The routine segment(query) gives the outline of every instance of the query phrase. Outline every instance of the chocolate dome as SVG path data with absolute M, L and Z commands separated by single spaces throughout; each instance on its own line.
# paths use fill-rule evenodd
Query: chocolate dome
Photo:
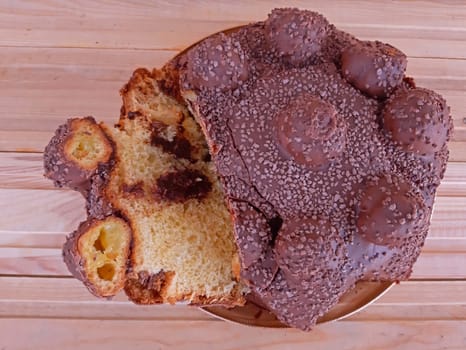
M 301 11 L 297 9 L 274 9 L 271 13 L 265 23 L 266 37 L 269 42 L 271 47 L 277 51 L 279 55 L 283 57 L 285 61 L 295 66 L 299 66 L 305 63 L 312 57 L 319 53 L 328 34 L 329 24 L 325 17 L 315 12 L 309 11 Z
M 248 66 L 245 55 L 239 43 L 233 41 L 222 33 L 221 33 L 202 42 L 188 53 L 187 72 L 188 78 L 196 89 L 206 88 L 224 90 L 235 89 L 242 82 L 248 78 Z
M 346 80 L 363 92 L 373 97 L 385 97 L 393 91 L 401 82 L 403 78 L 407 63 L 406 57 L 401 51 L 390 45 L 377 41 L 363 41 L 349 46 L 342 52 L 341 59 L 341 65 L 342 73 Z
M 358 233 L 368 241 L 380 245 L 385 245 L 391 247 L 399 247 L 404 243 L 411 233 L 420 231 L 426 224 L 428 220 L 428 209 L 424 203 L 424 198 L 420 194 L 415 192 L 412 186 L 403 179 L 397 176 L 386 175 L 382 177 L 372 185 L 367 186 L 362 195 L 357 222 Z
M 277 115 L 276 120 L 277 136 L 279 143 L 284 151 L 288 154 L 293 157 L 296 162 L 313 168 L 317 168 L 327 164 L 340 155 L 344 150 L 346 139 L 346 126 L 343 120 L 338 114 L 334 106 L 326 102 L 319 98 L 309 94 L 304 94 L 295 99 Z
M 448 139 L 450 127 L 449 110 L 444 99 L 435 92 L 421 88 L 416 88 L 407 90 L 401 89 L 390 98 L 383 111 L 383 118 L 384 126 L 393 140 L 406 151 L 415 153 L 421 155 L 426 155 L 434 153 L 442 149 Z

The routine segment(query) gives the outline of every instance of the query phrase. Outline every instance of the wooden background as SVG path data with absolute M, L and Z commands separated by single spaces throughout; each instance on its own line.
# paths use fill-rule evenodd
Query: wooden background
M 0 349 L 195 349 L 307 349 L 312 347 L 323 349 L 466 349 L 466 1 L 233 1 L 60 1 L 56 0 L 28 1 L 0 0 Z M 330 21 L 361 38 L 388 41 L 409 55 L 408 72 L 422 86 L 437 90 L 445 96 L 451 106 L 455 124 L 455 132 L 451 144 L 451 161 L 439 191 L 430 234 L 410 281 L 399 284 L 370 307 L 346 320 L 318 327 L 311 333 L 289 330 L 253 329 L 216 320 L 196 309 L 178 306 L 138 307 L 128 303 L 122 295 L 110 302 L 93 298 L 80 283 L 71 278 L 61 259 L 61 246 L 67 233 L 73 230 L 84 217 L 83 200 L 74 192 L 56 189 L 42 177 L 42 151 L 57 126 L 70 116 L 93 115 L 99 119 L 111 123 L 117 120 L 120 104 L 118 90 L 136 67 L 159 66 L 189 44 L 215 31 L 264 18 L 272 7 L 289 5 L 311 8 L 324 13 Z

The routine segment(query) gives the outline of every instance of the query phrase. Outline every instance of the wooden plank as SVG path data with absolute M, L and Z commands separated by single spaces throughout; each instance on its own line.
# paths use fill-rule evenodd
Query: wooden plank
M 118 119 L 120 100 L 118 90 L 128 79 L 133 69 L 140 66 L 152 67 L 161 65 L 176 53 L 173 51 L 122 50 L 50 48 L 14 48 L 2 48 L 2 60 L 0 64 L 0 126 L 0 151 L 42 151 L 58 125 L 64 122 L 67 117 L 79 115 L 94 115 L 98 119 L 111 124 Z M 442 92 L 451 106 L 456 131 L 453 135 L 453 141 L 466 141 L 466 125 L 463 120 L 466 113 L 466 102 L 464 98 L 466 82 L 466 60 L 425 59 L 411 58 L 407 73 L 415 76 L 418 84 Z M 452 160 L 466 160 L 466 153 L 463 149 L 458 150 L 452 145 Z M 29 103 L 23 103 L 26 98 Z
M 43 176 L 43 153 L 32 153 L 0 152 L 0 188 L 12 188 L 35 189 L 55 189 L 52 182 Z
M 450 155 L 449 160 L 455 162 L 462 162 L 466 161 L 466 142 L 461 142 L 451 141 L 449 144 Z
M 78 226 L 79 222 L 85 219 L 84 200 L 80 194 L 74 191 L 36 190 L 22 190 L 0 189 L 0 208 L 2 208 L 2 218 L 0 221 L 0 231 L 11 230 L 42 232 L 69 232 L 73 230 Z
M 111 124 L 117 121 L 121 104 L 119 90 L 136 68 L 160 66 L 176 54 L 172 51 L 141 51 L 62 49 L 2 48 L 2 59 L 0 63 L 0 108 L 2 124 L 0 131 L 28 131 L 51 132 L 68 117 L 92 115 Z
M 69 232 L 49 232 L 37 231 L 33 232 L 29 231 L 0 231 L 0 247 L 19 248 L 43 248 L 47 249 L 60 248 L 62 247 L 66 236 Z
M 442 182 L 437 191 L 437 196 L 466 196 L 466 163 L 462 162 L 449 162 Z
M 135 305 L 126 299 L 125 295 L 121 293 L 111 300 L 99 299 L 90 294 L 79 281 L 69 278 L 60 278 L 0 277 L 0 318 L 11 317 L 33 317 L 91 319 L 161 320 L 207 320 L 213 318 L 194 307 L 163 305 L 144 307 Z M 358 314 L 351 316 L 350 320 L 411 320 L 428 318 L 433 320 L 450 319 L 466 320 L 466 295 L 464 291 L 466 287 L 466 281 L 426 282 L 404 282 L 391 288 L 386 294 Z
M 433 214 L 432 217 L 430 229 L 430 237 L 465 237 L 466 233 L 466 197 L 437 197 L 435 201 Z
M 122 292 L 110 300 L 97 298 L 90 294 L 80 281 L 72 278 L 32 277 L 0 276 L 0 283 L 2 287 L 0 290 L 0 300 L 5 302 L 9 300 L 28 301 L 49 301 L 53 303 L 58 302 L 92 302 L 97 305 L 104 304 L 114 304 L 116 308 L 121 304 L 131 304 Z M 402 282 L 392 287 L 388 292 L 378 299 L 375 303 L 380 305 L 429 304 L 441 305 L 452 304 L 466 304 L 466 293 L 464 293 L 466 286 L 466 280 L 464 281 L 410 281 Z M 161 308 L 167 307 L 171 310 L 170 305 L 161 305 Z M 3 312 L 3 316 L 8 315 Z
M 176 321 L 80 320 L 58 319 L 13 319 L 0 319 L 0 335 L 3 340 L 3 346 L 7 349 L 30 349 L 32 343 L 35 348 L 46 348 L 50 350 L 63 349 L 88 349 L 91 345 L 103 350 L 136 349 L 150 348 L 155 349 L 215 349 L 219 350 L 248 349 L 308 349 L 313 346 L 322 349 L 413 349 L 418 348 L 427 349 L 464 349 L 465 343 L 464 332 L 466 321 L 377 321 L 369 322 L 347 321 L 336 322 L 316 327 L 311 333 L 290 329 L 269 329 L 239 326 L 227 322 L 209 321 Z
M 23 131 L 25 130 L 18 131 L 6 130 L 4 131 L 0 129 L 0 152 L 31 152 L 35 153 L 42 152 L 52 137 L 53 135 L 53 131 Z M 466 141 L 450 141 L 449 144 L 450 156 L 449 160 L 453 162 L 466 162 Z M 56 123 L 54 129 L 66 120 L 66 117 Z M 107 122 L 111 123 L 113 119 L 107 119 Z M 461 134 L 463 138 L 466 134 L 466 133 L 462 132 Z M 98 118 L 98 120 L 106 120 L 103 118 Z
M 413 268 L 412 279 L 466 279 L 466 239 L 457 239 L 452 241 L 439 241 L 439 244 L 431 243 L 427 243 L 425 248 Z M 34 248 L 12 247 L 0 247 L 0 274 L 9 275 L 67 276 L 71 276 L 63 261 L 61 248 Z M 451 249 L 452 245 L 456 248 Z
M 2 218 L 0 222 L 0 232 L 49 232 L 69 232 L 75 229 L 80 221 L 85 220 L 84 200 L 79 193 L 69 190 L 54 190 L 12 189 L 0 189 L 0 206 L 2 210 Z M 466 233 L 466 197 L 450 197 L 437 196 L 435 204 L 431 227 L 431 236 L 446 237 L 464 237 Z
M 0 152 L 0 188 L 19 189 L 56 189 L 51 181 L 43 177 L 43 157 L 41 153 Z M 447 168 L 443 181 L 437 192 L 437 196 L 466 196 L 466 162 L 449 162 Z
M 305 1 L 269 1 L 253 2 L 239 1 L 232 3 L 213 4 L 209 2 L 185 3 L 156 2 L 149 5 L 135 2 L 113 3 L 102 1 L 81 1 L 79 7 L 69 2 L 55 3 L 51 1 L 24 4 L 6 3 L 0 9 L 0 22 L 3 35 L 0 39 L 0 45 L 6 46 L 101 47 L 99 48 L 179 49 L 215 31 L 253 21 L 265 19 L 271 8 L 279 6 L 296 6 L 320 11 L 334 24 L 361 37 L 388 41 L 414 56 L 453 57 L 466 57 L 466 48 L 464 34 L 465 8 L 458 2 L 436 4 L 430 1 L 427 7 L 423 1 L 373 3 L 366 1 L 352 2 L 348 0 L 329 3 L 323 0 L 314 0 L 311 5 Z M 185 6 L 189 6 L 189 11 L 181 11 Z M 41 21 L 36 20 L 37 16 L 41 17 Z
M 57 276 L 71 276 L 66 266 L 63 261 L 61 249 L 35 248 L 4 248 L 0 247 L 0 275 L 18 275 Z
M 1 125 L 3 130 L 28 130 L 51 131 L 68 116 L 93 114 L 111 123 L 118 115 L 119 101 L 118 90 L 129 78 L 132 71 L 138 67 L 153 67 L 160 66 L 176 54 L 176 51 L 153 50 L 78 49 L 62 48 L 13 48 L 2 48 L 2 61 L 0 61 L 0 81 L 4 82 L 0 87 L 0 106 L 1 116 L 6 122 Z M 461 116 L 466 115 L 466 103 L 464 99 L 466 76 L 466 60 L 409 58 L 408 74 L 415 77 L 419 85 L 441 92 L 450 103 L 456 125 L 461 127 Z M 42 122 L 37 129 L 26 129 L 32 126 L 39 116 Z M 24 99 L 30 100 L 28 104 L 22 103 Z
M 414 265 L 412 274 L 410 278 L 413 279 L 439 279 L 443 280 L 448 279 L 466 279 L 466 251 L 460 252 L 445 252 L 441 253 L 433 252 L 422 252 L 418 259 Z

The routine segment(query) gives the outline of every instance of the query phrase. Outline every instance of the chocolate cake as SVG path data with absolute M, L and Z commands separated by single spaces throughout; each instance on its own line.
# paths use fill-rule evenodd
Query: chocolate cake
M 452 121 L 446 101 L 435 92 L 415 86 L 414 80 L 405 75 L 407 56 L 391 45 L 375 41 L 362 41 L 336 28 L 318 13 L 293 9 L 275 9 L 266 20 L 206 38 L 169 65 L 180 71 L 181 92 L 204 132 L 232 214 L 241 263 L 241 276 L 250 286 L 255 297 L 288 325 L 308 331 L 357 281 L 400 281 L 408 278 L 426 237 L 436 190 L 444 173 L 448 157 L 447 145 L 452 129 Z

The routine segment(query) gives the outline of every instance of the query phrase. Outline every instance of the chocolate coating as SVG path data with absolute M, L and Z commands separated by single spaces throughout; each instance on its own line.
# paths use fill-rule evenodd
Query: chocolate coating
M 299 96 L 295 99 L 281 111 L 278 114 L 275 120 L 277 131 L 277 135 L 278 141 L 285 153 L 291 155 L 297 163 L 306 165 L 312 168 L 318 168 L 329 163 L 336 158 L 340 156 L 344 149 L 346 141 L 346 125 L 344 121 L 338 114 L 333 105 L 319 98 L 309 94 Z
M 197 170 L 185 169 L 177 171 L 169 172 L 160 176 L 157 180 L 157 185 L 155 192 L 156 197 L 165 200 L 175 202 L 183 202 L 190 199 L 196 199 L 200 200 L 206 197 L 212 188 L 212 184 L 206 176 Z
M 308 279 L 312 280 L 315 276 L 329 270 L 334 270 L 339 271 L 347 260 L 347 253 L 344 241 L 337 231 L 328 220 L 322 219 L 317 220 L 309 218 L 300 219 L 296 218 L 294 220 L 290 219 L 282 228 L 276 240 L 274 249 L 279 266 L 288 279 L 296 283 L 303 279 Z
M 449 132 L 451 128 L 451 120 L 449 114 L 449 110 L 444 99 L 438 94 L 433 91 L 421 88 L 413 89 L 401 89 L 394 94 L 389 100 L 386 105 L 383 112 L 383 123 L 391 138 L 406 151 L 425 156 L 439 151 L 443 148 L 449 137 Z
M 269 40 L 269 23 L 258 22 L 228 34 L 229 40 L 240 44 L 248 61 L 249 78 L 234 91 L 201 89 L 192 99 L 190 75 L 183 71 L 180 85 L 184 91 L 206 135 L 235 223 L 235 233 L 242 265 L 241 277 L 248 281 L 255 296 L 287 324 L 307 330 L 336 303 L 341 295 L 353 287 L 356 281 L 397 281 L 408 278 L 425 239 L 435 191 L 443 175 L 448 157 L 446 145 L 434 155 L 423 157 L 403 150 L 380 129 L 381 113 L 386 101 L 381 99 L 397 89 L 414 88 L 413 80 L 402 80 L 406 63 L 405 56 L 395 49 L 381 43 L 359 44 L 357 54 L 347 53 L 345 65 L 355 64 L 356 72 L 370 72 L 356 77 L 351 69 L 344 77 L 339 63 L 343 52 L 359 41 L 329 25 L 326 38 L 315 60 L 310 58 L 292 66 Z M 393 198 L 386 198 L 388 214 L 383 206 L 365 207 L 379 188 L 368 187 L 384 178 L 397 180 Z M 381 222 L 381 227 L 361 234 L 363 223 L 372 227 Z M 275 216 L 282 225 L 277 232 L 269 222 Z M 296 10 L 285 10 L 281 13 L 293 17 Z M 391 222 L 391 218 L 400 220 L 397 226 Z M 445 124 L 449 134 L 452 124 Z M 187 64 L 186 70 L 195 68 Z M 388 233 L 381 238 L 379 232 Z
M 294 66 L 300 66 L 304 64 L 319 55 L 329 30 L 329 23 L 323 16 L 315 12 L 309 11 L 302 11 L 296 9 L 274 9 L 268 17 L 265 26 L 266 37 L 272 49 L 277 51 L 278 55 L 282 57 L 287 62 Z
M 248 64 L 244 53 L 239 43 L 231 41 L 228 37 L 221 33 L 204 41 L 188 52 L 188 68 L 187 72 L 189 80 L 195 88 L 199 89 L 204 88 L 226 90 L 234 89 L 248 78 Z
M 341 59 L 341 66 L 343 77 L 358 89 L 372 97 L 386 97 L 402 82 L 407 63 L 406 55 L 391 45 L 376 41 L 362 41 L 349 46 L 342 52 Z
M 242 278 L 257 287 L 266 288 L 272 281 L 278 270 L 278 266 L 274 258 L 270 243 L 272 242 L 272 234 L 268 220 L 258 209 L 246 202 L 238 202 L 234 201 L 229 204 L 235 212 L 234 227 L 235 231 L 238 237 L 237 244 L 239 248 L 239 253 L 242 264 L 241 275 Z
M 429 210 L 424 203 L 424 199 L 421 194 L 415 192 L 415 189 L 403 179 L 396 176 L 391 176 L 387 175 L 377 180 L 374 184 L 370 185 L 364 190 L 361 198 L 357 223 L 358 233 L 365 239 L 375 244 L 384 245 L 391 247 L 400 247 L 405 243 L 411 232 L 418 232 L 428 225 Z
M 86 196 L 86 209 L 87 213 L 90 218 L 97 218 L 102 219 L 108 216 L 113 214 L 116 210 L 115 210 L 105 194 L 105 188 L 107 185 L 112 170 L 115 162 L 112 160 L 107 164 L 101 164 L 97 172 L 90 180 L 90 188 Z

